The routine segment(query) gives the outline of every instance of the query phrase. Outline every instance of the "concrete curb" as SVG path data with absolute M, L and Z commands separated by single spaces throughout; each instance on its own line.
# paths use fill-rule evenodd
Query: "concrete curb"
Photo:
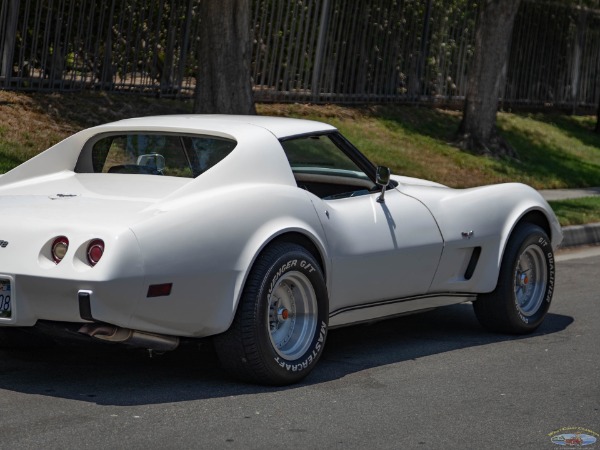
M 574 199 L 578 198 L 600 196 L 600 187 L 590 187 L 592 188 L 568 189 L 561 189 L 539 190 L 540 193 L 547 201 L 558 200 Z
M 589 245 L 596 245 L 600 244 L 600 223 L 593 223 L 591 224 L 562 227 L 564 237 L 562 243 L 560 244 L 560 248 L 565 248 Z
M 559 248 L 567 248 L 591 245 L 600 245 L 600 223 L 590 223 L 592 224 L 562 227 L 564 238 Z M 600 196 L 600 187 L 590 187 L 592 188 L 570 189 L 540 190 L 540 194 L 547 200 L 562 200 L 594 196 Z

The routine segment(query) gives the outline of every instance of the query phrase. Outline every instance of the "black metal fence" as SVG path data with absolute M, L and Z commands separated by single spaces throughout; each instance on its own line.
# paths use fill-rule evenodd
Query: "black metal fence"
M 190 96 L 193 92 L 195 64 L 194 44 L 199 24 L 195 3 L 188 0 L 132 0 L 3 0 L 0 16 L 0 37 L 2 61 L 0 85 L 7 89 L 28 90 L 51 90 L 97 89 L 134 92 L 143 92 Z
M 466 75 L 473 49 L 478 0 L 254 0 L 252 4 L 254 48 L 252 66 L 256 101 L 300 101 L 345 103 L 420 102 L 452 101 L 463 97 L 466 90 Z M 178 97 L 192 97 L 197 69 L 197 37 L 202 21 L 198 13 L 198 0 L 3 0 L 0 9 L 0 88 L 43 91 L 97 89 Z M 502 97 L 505 102 L 565 106 L 597 105 L 600 97 L 600 0 L 586 0 L 586 4 L 549 0 L 523 0 L 515 25 Z

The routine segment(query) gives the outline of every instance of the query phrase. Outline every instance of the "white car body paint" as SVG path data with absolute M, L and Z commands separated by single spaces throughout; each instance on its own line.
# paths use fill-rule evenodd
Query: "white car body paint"
M 0 326 L 34 326 L 38 320 L 83 323 L 78 302 L 78 291 L 90 292 L 90 307 L 94 320 L 145 332 L 187 337 L 205 337 L 226 331 L 232 322 L 246 279 L 260 251 L 278 236 L 292 232 L 312 242 L 323 265 L 329 297 L 330 326 L 341 326 L 473 299 L 476 294 L 494 290 L 505 245 L 515 224 L 526 214 L 537 210 L 549 222 L 553 248 L 559 244 L 563 234 L 549 206 L 536 191 L 523 185 L 512 184 L 457 190 L 423 180 L 394 175 L 397 187 L 386 191 L 384 204 L 377 202 L 379 192 L 327 201 L 299 187 L 279 140 L 293 136 L 336 132 L 330 125 L 305 120 L 236 116 L 167 116 L 125 120 L 81 131 L 0 177 L 0 206 L 3 212 L 0 240 L 8 242 L 0 251 L 0 276 L 12 280 L 12 317 L 0 317 Z M 195 179 L 135 174 L 83 173 L 75 171 L 81 151 L 98 136 L 124 132 L 173 133 L 180 135 L 206 135 L 236 140 L 237 146 L 227 157 Z M 63 235 L 69 238 L 69 251 L 59 265 L 47 257 L 54 237 Z M 94 268 L 85 262 L 86 245 L 97 237 L 105 241 L 105 254 Z M 147 297 L 148 286 L 172 282 L 173 288 L 169 296 Z M 482 247 L 478 265 L 468 281 L 464 275 L 474 247 Z M 461 233 L 472 232 L 468 239 Z

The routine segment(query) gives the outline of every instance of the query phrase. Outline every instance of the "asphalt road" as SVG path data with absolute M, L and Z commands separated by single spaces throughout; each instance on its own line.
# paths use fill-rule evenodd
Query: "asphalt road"
M 577 426 L 600 434 L 600 248 L 562 254 L 557 265 L 557 288 L 549 316 L 538 332 L 525 338 L 488 334 L 477 323 L 470 304 L 460 305 L 371 325 L 331 331 L 324 358 L 305 383 L 287 388 L 266 388 L 236 383 L 221 372 L 209 347 L 203 352 L 187 349 L 149 360 L 143 353 L 93 346 L 67 348 L 0 351 L 0 449 L 171 448 L 279 448 L 502 449 L 544 449 L 561 448 L 550 441 L 551 435 L 568 432 L 560 429 Z M 600 436 L 596 444 L 586 447 L 600 449 Z

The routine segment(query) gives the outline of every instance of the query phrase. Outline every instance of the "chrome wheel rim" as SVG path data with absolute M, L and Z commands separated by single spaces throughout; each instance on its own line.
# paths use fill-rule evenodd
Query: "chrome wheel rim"
M 521 255 L 517 264 L 515 272 L 515 302 L 518 309 L 521 314 L 528 317 L 534 315 L 539 309 L 543 301 L 548 279 L 548 271 L 545 260 L 545 256 L 540 248 L 534 245 L 529 245 Z
M 317 326 L 317 320 L 318 312 L 316 295 L 312 285 L 304 274 L 296 271 L 290 271 L 279 278 L 269 296 L 267 313 L 268 317 L 269 336 L 272 345 L 277 354 L 283 358 L 290 361 L 297 359 L 307 352 L 312 342 Z

